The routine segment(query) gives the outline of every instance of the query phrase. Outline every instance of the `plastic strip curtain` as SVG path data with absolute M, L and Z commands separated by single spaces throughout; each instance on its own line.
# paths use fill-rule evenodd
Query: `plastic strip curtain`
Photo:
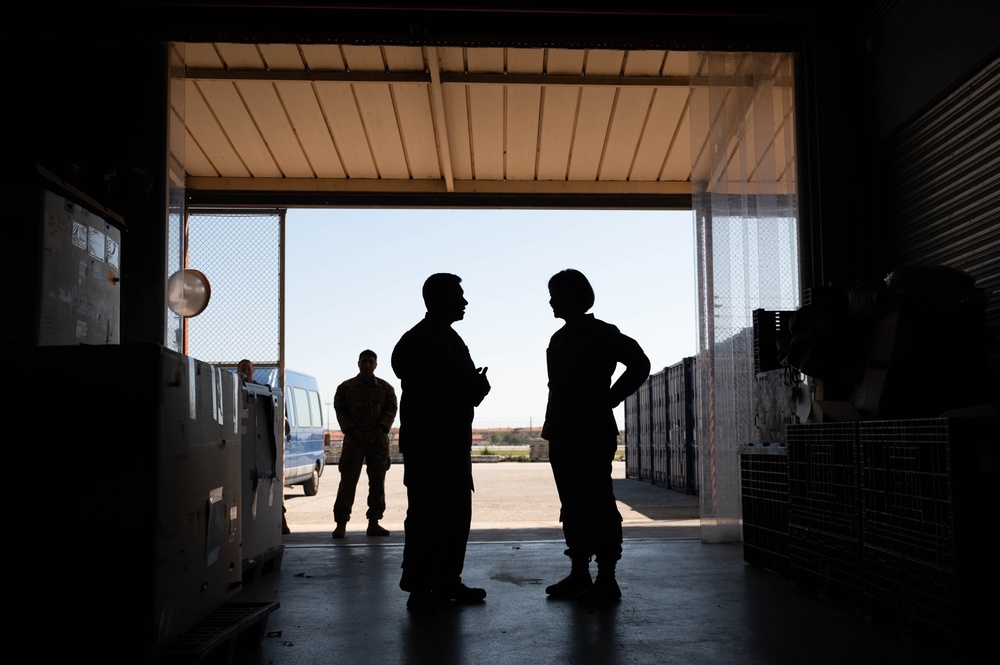
M 752 388 L 754 383 L 752 327 L 753 309 L 794 310 L 799 301 L 794 123 L 793 59 L 791 54 L 691 52 L 690 100 L 693 203 L 697 241 L 699 354 L 698 391 L 699 426 L 698 431 L 702 542 L 739 542 L 742 538 L 739 447 L 753 440 Z

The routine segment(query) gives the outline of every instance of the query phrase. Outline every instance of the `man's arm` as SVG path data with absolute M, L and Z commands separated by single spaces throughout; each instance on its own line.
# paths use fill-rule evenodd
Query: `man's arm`
M 491 390 L 491 386 L 486 375 L 488 368 L 484 367 L 476 369 L 475 374 L 472 378 L 472 383 L 470 387 L 470 392 L 472 397 L 473 405 L 478 407 Z
M 392 386 L 386 383 L 386 390 L 380 415 L 378 425 L 382 427 L 387 434 L 390 431 L 395 420 L 398 408 L 398 401 L 394 390 Z
M 336 390 L 333 403 L 336 417 L 341 430 L 345 434 L 356 426 L 356 424 L 351 414 L 349 399 L 345 388 L 345 384 L 341 383 Z

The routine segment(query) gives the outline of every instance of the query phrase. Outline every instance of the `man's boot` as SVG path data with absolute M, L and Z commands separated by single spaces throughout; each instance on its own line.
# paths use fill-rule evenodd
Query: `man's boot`
M 332 538 L 338 539 L 340 538 L 344 538 L 346 533 L 346 522 L 337 522 L 337 525 L 335 529 L 332 533 Z
M 590 557 L 572 559 L 571 570 L 570 574 L 562 580 L 547 587 L 546 592 L 552 599 L 564 599 L 575 598 L 582 592 L 592 587 L 593 581 L 589 569 Z
M 381 526 L 379 524 L 377 520 L 370 520 L 368 526 L 366 533 L 369 536 L 377 536 L 382 537 L 389 536 L 390 532 Z

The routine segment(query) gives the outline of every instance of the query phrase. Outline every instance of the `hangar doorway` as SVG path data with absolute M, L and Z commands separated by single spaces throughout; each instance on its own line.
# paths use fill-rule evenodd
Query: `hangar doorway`
M 780 53 L 640 52 L 582 50 L 385 47 L 375 53 L 344 46 L 319 75 L 306 66 L 310 49 L 284 45 L 187 45 L 176 50 L 181 76 L 171 102 L 179 121 L 171 137 L 177 219 L 190 204 L 308 206 L 382 205 L 511 207 L 616 207 L 694 209 L 696 217 L 699 355 L 703 361 L 699 382 L 701 470 L 703 538 L 711 543 L 740 540 L 740 507 L 737 448 L 748 440 L 750 375 L 743 371 L 749 350 L 735 340 L 751 327 L 753 309 L 793 310 L 799 303 L 799 252 L 796 166 L 794 56 Z M 320 119 L 323 131 L 306 136 L 307 119 Z M 666 177 L 682 163 L 683 177 Z M 323 158 L 332 170 L 318 177 Z M 660 158 L 649 160 L 651 146 L 658 147 Z M 353 57 L 359 66 L 342 66 Z

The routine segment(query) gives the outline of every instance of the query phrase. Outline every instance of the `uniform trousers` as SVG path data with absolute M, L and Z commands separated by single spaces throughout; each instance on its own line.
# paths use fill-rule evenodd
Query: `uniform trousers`
M 447 592 L 462 584 L 462 575 L 471 525 L 472 506 L 471 461 L 466 452 L 463 459 L 453 460 L 451 464 L 433 457 L 408 455 L 404 454 L 404 484 L 407 490 L 408 506 L 404 523 L 405 536 L 400 589 L 410 592 Z
M 599 562 L 613 563 L 621 559 L 623 538 L 622 519 L 613 490 L 612 463 L 616 446 L 589 446 L 584 442 L 568 442 L 556 440 L 549 443 L 549 458 L 560 502 L 560 515 L 566 546 L 565 554 L 573 560 L 588 560 L 595 556 Z
M 366 516 L 369 521 L 377 521 L 382 519 L 386 508 L 385 491 L 385 476 L 391 462 L 386 440 L 378 440 L 368 445 L 355 439 L 345 439 L 339 463 L 340 481 L 333 511 L 335 522 L 344 523 L 349 521 L 356 495 L 356 490 L 362 466 L 366 466 L 369 487 L 368 491 Z

